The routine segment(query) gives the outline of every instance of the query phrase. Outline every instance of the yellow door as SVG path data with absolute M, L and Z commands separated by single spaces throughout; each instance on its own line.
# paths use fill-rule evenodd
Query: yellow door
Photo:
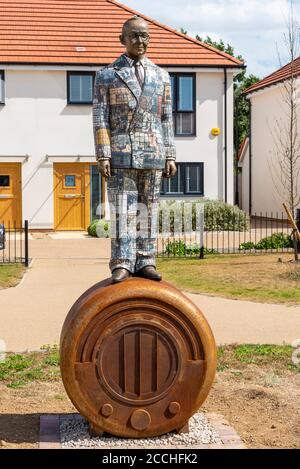
M 0 163 L 0 223 L 4 223 L 6 227 L 13 227 L 15 222 L 17 228 L 18 227 L 22 226 L 21 187 L 21 163 Z
M 90 165 L 85 163 L 54 163 L 54 190 L 55 230 L 86 230 L 89 224 L 90 218 Z

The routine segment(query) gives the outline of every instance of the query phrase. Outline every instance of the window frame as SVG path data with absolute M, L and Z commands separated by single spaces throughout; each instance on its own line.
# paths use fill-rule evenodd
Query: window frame
M 5 103 L 5 72 L 4 70 L 0 70 L 0 87 L 1 91 L 0 98 L 0 105 L 4 105 Z M 2 94 L 2 99 L 1 97 Z
M 175 91 L 174 93 L 176 98 L 175 105 L 174 107 L 174 101 L 172 104 L 172 108 L 174 127 L 174 135 L 177 137 L 193 137 L 197 136 L 196 131 L 196 72 L 170 72 L 170 77 L 174 77 Z M 183 111 L 178 109 L 179 101 L 179 77 L 188 77 L 192 78 L 193 82 L 193 111 Z M 187 134 L 177 133 L 177 114 L 193 114 L 193 127 L 194 125 L 193 133 Z M 172 93 L 172 101 L 173 99 L 173 91 Z
M 91 101 L 71 101 L 70 96 L 71 87 L 70 86 L 70 76 L 75 75 L 88 75 L 92 76 L 92 89 L 94 89 L 95 75 L 96 75 L 94 71 L 67 71 L 67 104 L 70 105 L 74 105 L 78 106 L 83 105 L 92 105 L 93 103 L 93 97 L 92 95 Z
M 176 162 L 177 169 L 176 178 L 179 174 L 180 184 L 183 189 L 183 192 L 166 192 L 164 188 L 164 184 L 168 183 L 169 179 L 163 178 L 163 190 L 159 192 L 161 197 L 170 197 L 174 196 L 179 197 L 196 197 L 194 196 L 204 197 L 205 193 L 204 180 L 204 162 Z M 186 166 L 200 166 L 202 169 L 200 178 L 201 178 L 200 182 L 200 186 L 202 190 L 199 192 L 187 192 L 186 187 L 186 177 L 187 173 Z

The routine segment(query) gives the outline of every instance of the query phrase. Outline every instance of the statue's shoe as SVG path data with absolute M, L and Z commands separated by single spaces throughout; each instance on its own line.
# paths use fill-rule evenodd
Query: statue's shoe
M 150 265 L 148 266 L 146 266 L 135 273 L 136 276 L 145 278 L 153 280 L 159 281 L 163 278 L 162 277 L 156 270 L 154 266 Z
M 121 282 L 127 278 L 130 277 L 131 274 L 130 273 L 127 269 L 123 268 L 117 268 L 113 270 L 111 278 L 112 279 L 112 283 L 116 283 Z

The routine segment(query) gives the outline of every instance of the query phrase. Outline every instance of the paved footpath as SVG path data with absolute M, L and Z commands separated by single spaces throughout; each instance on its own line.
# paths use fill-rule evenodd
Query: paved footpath
M 0 291 L 0 342 L 4 341 L 7 351 L 21 352 L 27 350 L 38 350 L 42 345 L 58 343 L 63 322 L 68 311 L 77 298 L 92 285 L 110 275 L 108 264 L 110 253 L 110 240 L 106 239 L 76 238 L 67 239 L 59 238 L 30 239 L 30 254 L 33 259 L 31 265 L 21 283 L 16 287 Z M 291 307 L 234 300 L 187 293 L 203 312 L 211 326 L 218 344 L 247 343 L 256 343 L 289 344 L 300 337 L 300 306 Z

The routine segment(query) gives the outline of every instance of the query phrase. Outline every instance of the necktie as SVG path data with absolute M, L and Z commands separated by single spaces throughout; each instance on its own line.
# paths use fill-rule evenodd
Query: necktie
M 140 62 L 136 62 L 134 66 L 135 68 L 135 74 L 137 78 L 139 84 L 142 89 L 143 81 L 143 77 L 141 68 L 142 66 Z

